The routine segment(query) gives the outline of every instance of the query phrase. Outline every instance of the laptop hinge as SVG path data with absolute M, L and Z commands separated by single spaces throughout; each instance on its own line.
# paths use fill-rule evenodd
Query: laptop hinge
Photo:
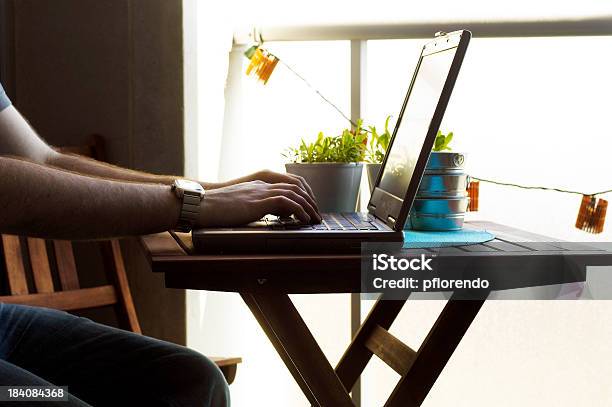
M 388 214 L 387 219 L 388 225 L 393 228 L 394 228 L 396 223 L 396 219 L 389 215 Z

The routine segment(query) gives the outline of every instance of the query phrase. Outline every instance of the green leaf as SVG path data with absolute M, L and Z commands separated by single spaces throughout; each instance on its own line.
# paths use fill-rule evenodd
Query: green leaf
M 451 132 L 447 134 L 445 139 L 444 140 L 444 147 L 448 148 L 450 151 L 450 147 L 448 147 L 448 146 L 453 138 L 453 133 L 451 130 Z
M 377 133 L 376 128 L 372 126 L 370 128 L 370 135 L 363 127 L 363 120 L 359 119 L 354 129 L 343 129 L 339 135 L 335 136 L 325 136 L 323 132 L 319 132 L 315 141 L 308 143 L 302 139 L 298 149 L 289 149 L 295 153 L 295 161 L 312 163 L 317 162 L 361 162 L 367 159 L 372 162 L 380 162 L 384 156 L 391 135 L 386 131 L 382 134 Z M 382 139 L 384 148 L 379 144 Z
M 434 145 L 434 151 L 440 151 L 444 143 L 444 136 L 443 136 L 440 134 L 439 133 L 435 140 Z
M 450 150 L 452 149 L 448 146 L 451 141 L 452 141 L 453 137 L 453 132 L 449 132 L 446 137 L 445 139 L 444 148 L 448 150 Z
M 259 47 L 259 45 L 254 45 L 252 46 L 244 52 L 244 55 L 249 59 L 251 59 Z
M 453 138 L 453 132 L 449 132 L 446 136 L 440 131 L 438 131 L 434 144 L 433 151 L 439 151 L 452 150 L 449 146 L 449 144 Z

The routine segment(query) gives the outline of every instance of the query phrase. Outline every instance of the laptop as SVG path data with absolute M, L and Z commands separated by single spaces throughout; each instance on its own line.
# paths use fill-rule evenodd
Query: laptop
M 360 252 L 362 243 L 373 242 L 403 242 L 402 231 L 418 189 L 423 174 L 471 37 L 471 32 L 464 30 L 450 33 L 438 33 L 433 40 L 424 45 L 397 120 L 389 146 L 367 207 L 367 212 L 343 213 L 324 213 L 322 224 L 302 224 L 292 217 L 284 219 L 268 216 L 261 220 L 242 227 L 197 229 L 192 232 L 192 240 L 197 253 L 329 253 Z

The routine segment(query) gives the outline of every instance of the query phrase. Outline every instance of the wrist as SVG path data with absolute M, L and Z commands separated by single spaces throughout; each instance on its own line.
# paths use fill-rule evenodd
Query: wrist
M 208 182 L 198 181 L 194 181 L 197 182 L 206 190 L 209 190 L 221 188 L 226 186 L 228 186 L 223 183 Z
M 182 208 L 182 201 L 176 197 L 175 193 L 170 185 L 164 187 L 164 193 L 167 198 L 168 202 L 168 212 L 170 215 L 170 221 L 168 226 L 168 230 L 175 230 L 179 222 L 181 212 Z

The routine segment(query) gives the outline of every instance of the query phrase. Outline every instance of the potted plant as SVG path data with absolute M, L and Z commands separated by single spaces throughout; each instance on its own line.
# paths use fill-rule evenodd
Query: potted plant
M 316 140 L 308 143 L 302 139 L 299 147 L 289 149 L 285 155 L 291 162 L 286 164 L 286 172 L 301 176 L 308 182 L 314 192 L 320 210 L 326 212 L 353 212 L 356 208 L 363 167 L 368 136 L 362 126 L 362 121 L 359 121 L 355 130 L 345 129 L 339 136 L 325 136 L 321 131 Z
M 389 131 L 389 123 L 391 116 L 388 116 L 385 121 L 383 132 L 379 134 L 374 126 L 369 126 L 370 134 L 366 152 L 366 168 L 370 190 L 372 190 L 376 181 L 381 168 L 384 157 L 388 148 L 391 137 L 391 133 Z

